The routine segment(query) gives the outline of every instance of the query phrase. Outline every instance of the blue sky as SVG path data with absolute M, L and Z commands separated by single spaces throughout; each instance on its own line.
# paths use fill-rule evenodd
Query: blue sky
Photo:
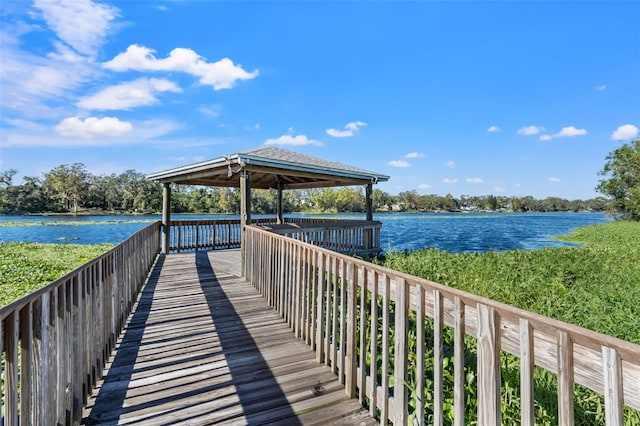
M 269 144 L 391 175 L 391 179 L 378 187 L 392 194 L 415 189 L 421 194 L 484 195 L 589 198 L 599 195 L 594 191 L 606 156 L 624 142 L 640 137 L 640 2 L 547 1 L 433 2 L 349 1 L 277 2 L 26 0 L 1 1 L 0 169 L 17 169 L 16 183 L 24 176 L 37 176 L 61 164 L 84 163 L 91 174 L 118 174 L 128 169 L 150 173 Z

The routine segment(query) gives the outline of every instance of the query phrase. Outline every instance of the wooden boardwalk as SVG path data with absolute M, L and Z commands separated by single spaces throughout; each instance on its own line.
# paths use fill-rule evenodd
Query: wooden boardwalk
M 174 254 L 159 258 L 111 358 L 104 376 L 91 397 L 84 412 L 84 424 L 134 424 L 138 425 L 179 424 L 197 425 L 214 424 L 347 424 L 368 425 L 376 423 L 356 400 L 347 399 L 343 387 L 328 367 L 318 364 L 310 347 L 296 338 L 278 314 L 270 308 L 253 287 L 239 276 L 239 250 L 220 251 Z

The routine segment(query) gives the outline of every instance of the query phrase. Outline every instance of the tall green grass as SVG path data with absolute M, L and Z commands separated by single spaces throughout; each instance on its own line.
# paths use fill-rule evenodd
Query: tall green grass
M 636 343 L 640 343 L 640 317 L 638 309 L 640 305 L 640 223 L 613 222 L 578 229 L 563 240 L 581 243 L 580 247 L 551 248 L 533 251 L 521 251 L 454 254 L 433 249 L 423 250 L 411 253 L 389 253 L 383 261 L 385 266 L 529 310 Z M 502 412 L 503 424 L 518 424 L 520 412 L 519 381 L 519 359 L 504 353 L 501 358 L 502 372 Z M 536 424 L 549 425 L 557 424 L 557 376 L 540 368 L 535 368 L 535 408 Z M 604 424 L 604 400 L 602 396 L 576 384 L 575 389 L 575 424 Z M 477 409 L 476 386 L 476 352 L 474 339 L 467 338 L 465 342 L 466 403 L 465 410 L 465 424 L 477 424 L 475 413 Z M 452 402 L 453 337 L 451 328 L 444 330 L 445 406 L 445 424 L 453 422 Z M 625 425 L 640 425 L 640 412 L 625 408 Z M 410 360 L 408 389 L 415 388 L 415 363 Z M 426 341 L 431 343 L 433 336 L 433 322 L 427 318 L 424 325 L 427 332 Z M 434 408 L 428 396 L 425 400 L 425 417 L 429 419 Z M 426 366 L 425 377 L 433 377 L 433 364 Z M 410 353 L 416 348 L 415 336 L 411 336 L 409 343 Z M 432 382 L 425 385 L 425 395 L 432 391 Z M 428 349 L 427 359 L 432 363 L 432 349 Z M 410 402 L 410 412 L 415 406 L 415 400 Z M 410 321 L 414 328 L 416 319 L 412 317 Z
M 4 306 L 19 298 L 28 294 L 50 283 L 83 264 L 112 248 L 111 244 L 90 245 L 56 244 L 45 244 L 18 242 L 0 242 L 0 306 Z

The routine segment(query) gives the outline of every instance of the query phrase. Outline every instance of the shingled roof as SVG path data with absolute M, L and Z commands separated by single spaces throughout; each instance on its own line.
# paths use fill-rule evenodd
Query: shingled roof
M 251 174 L 251 187 L 264 189 L 277 188 L 287 189 L 358 185 L 387 181 L 389 176 L 356 167 L 270 146 L 265 146 L 255 149 L 237 153 L 202 162 L 184 166 L 147 175 L 147 178 L 164 183 L 169 182 L 178 184 L 229 187 L 239 187 L 239 174 L 243 169 Z

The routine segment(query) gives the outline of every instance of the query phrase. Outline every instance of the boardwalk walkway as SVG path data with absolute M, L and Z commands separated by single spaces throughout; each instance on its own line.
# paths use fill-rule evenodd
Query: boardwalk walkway
M 376 423 L 356 400 L 349 400 L 334 374 L 327 367 L 316 363 L 314 354 L 308 346 L 297 339 L 276 312 L 272 310 L 249 283 L 239 277 L 240 258 L 237 250 L 174 254 L 160 258 L 144 288 L 137 306 L 118 342 L 117 350 L 107 368 L 107 372 L 90 399 L 84 413 L 84 424 L 134 424 L 138 425 L 179 424 L 197 425 L 214 424 L 347 424 L 368 425 Z

